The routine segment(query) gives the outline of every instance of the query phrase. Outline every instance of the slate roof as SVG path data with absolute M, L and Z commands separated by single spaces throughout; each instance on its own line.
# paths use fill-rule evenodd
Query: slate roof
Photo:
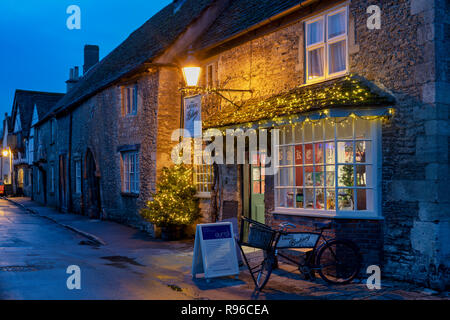
M 202 49 L 211 46 L 240 33 L 251 27 L 291 8 L 306 1 L 302 0 L 231 0 L 229 6 L 218 16 L 216 20 L 206 32 L 196 42 L 196 49 Z
M 16 118 L 17 112 L 19 112 L 20 116 L 21 125 L 23 137 L 27 137 L 30 129 L 33 115 L 34 107 L 36 104 L 39 119 L 45 116 L 44 115 L 48 113 L 51 108 L 65 95 L 61 93 L 40 92 L 36 91 L 22 90 L 16 90 L 14 100 L 12 112 L 11 127 L 11 131 Z
M 238 108 L 234 107 L 230 105 L 219 113 L 214 114 L 206 118 L 203 124 L 204 128 L 232 126 L 232 125 L 255 122 L 263 120 L 273 120 L 276 118 L 326 109 L 330 109 L 347 107 L 358 108 L 388 106 L 392 106 L 395 102 L 394 98 L 390 95 L 370 82 L 358 76 L 347 76 L 345 77 L 305 86 L 300 86 L 287 92 L 275 95 L 261 101 L 255 100 L 250 100 Z
M 57 104 L 51 112 L 57 112 L 79 103 L 106 87 L 124 75 L 161 54 L 165 49 L 175 41 L 180 34 L 186 30 L 191 23 L 200 16 L 202 12 L 217 0 L 185 0 L 179 10 L 174 10 L 180 5 L 183 0 L 179 0 L 173 2 L 154 15 L 150 19 L 134 32 L 122 43 L 98 63 L 90 69 L 88 73 L 82 77 L 72 90 L 69 91 Z

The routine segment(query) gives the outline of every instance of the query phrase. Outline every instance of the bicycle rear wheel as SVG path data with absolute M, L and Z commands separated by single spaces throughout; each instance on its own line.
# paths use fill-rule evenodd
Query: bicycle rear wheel
M 317 253 L 316 264 L 318 268 L 318 272 L 322 279 L 330 283 L 337 284 L 345 284 L 351 282 L 359 273 L 361 265 L 361 257 L 357 247 L 352 241 L 338 240 L 332 240 L 321 247 Z
M 261 266 L 257 273 L 255 278 L 255 282 L 257 290 L 261 291 L 264 288 L 268 281 L 272 272 L 274 263 L 275 261 L 275 255 L 272 253 L 267 253 L 265 259 L 262 261 Z

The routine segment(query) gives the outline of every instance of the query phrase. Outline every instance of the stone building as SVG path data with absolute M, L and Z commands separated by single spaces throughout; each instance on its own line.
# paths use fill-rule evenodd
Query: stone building
M 54 167 L 56 183 L 54 196 L 50 197 L 62 211 L 69 211 L 83 214 L 93 218 L 109 219 L 144 228 L 148 227 L 139 214 L 139 210 L 150 198 L 150 193 L 154 192 L 158 174 L 164 166 L 171 166 L 170 153 L 174 144 L 171 140 L 172 132 L 180 127 L 181 95 L 179 89 L 182 85 L 180 60 L 198 35 L 203 33 L 226 5 L 228 1 L 198 0 L 179 0 L 173 2 L 150 19 L 103 59 L 99 61 L 99 47 L 86 45 L 83 75 L 79 77 L 77 70 L 71 71 L 67 86 L 67 93 L 37 125 L 43 132 L 49 133 L 50 124 L 54 122 L 57 130 L 55 143 L 46 161 Z M 151 226 L 148 231 L 154 232 Z
M 380 264 L 383 275 L 440 288 L 448 286 L 450 268 L 448 191 L 448 97 L 449 3 L 443 0 L 362 1 L 298 0 L 262 0 L 176 0 L 151 18 L 102 60 L 98 61 L 98 47 L 87 45 L 82 77 L 73 71 L 68 81 L 68 92 L 35 126 L 44 138 L 45 157 L 38 160 L 36 169 L 54 177 L 54 194 L 43 199 L 34 188 L 34 196 L 65 211 L 72 211 L 96 218 L 107 218 L 146 228 L 138 212 L 150 197 L 162 167 L 171 165 L 172 132 L 185 125 L 184 102 L 201 98 L 203 129 L 234 130 L 264 129 L 268 130 L 267 147 L 254 153 L 247 151 L 245 164 L 215 164 L 213 176 L 208 165 L 197 165 L 195 176 L 205 220 L 213 221 L 244 216 L 272 225 L 282 221 L 294 222 L 300 230 L 313 230 L 317 221 L 335 221 L 330 234 L 354 240 L 362 250 L 365 265 Z M 201 63 L 200 88 L 185 89 L 181 68 L 192 55 Z M 261 162 L 266 158 L 274 161 L 265 167 Z M 377 27 L 377 7 L 381 24 Z M 277 174 L 267 174 L 272 166 Z
M 35 141 L 39 139 L 38 134 L 33 127 L 53 106 L 64 95 L 59 93 L 40 92 L 24 90 L 16 90 L 11 115 L 11 128 L 8 132 L 7 140 L 8 150 L 11 156 L 10 163 L 13 166 L 9 183 L 13 185 L 13 193 L 16 195 L 23 195 L 32 197 L 33 179 L 33 172 L 32 168 L 35 157 L 39 154 L 39 150 L 35 147 Z
M 276 6 L 270 1 L 254 1 L 234 0 L 198 40 L 194 48 L 196 58 L 202 62 L 202 85 L 222 89 L 247 89 L 253 91 L 224 94 L 232 103 L 223 100 L 210 102 L 209 94 L 203 95 L 202 110 L 203 128 L 234 129 L 280 129 L 275 149 L 262 150 L 251 157 L 256 160 L 278 154 L 277 175 L 264 175 L 265 168 L 259 162 L 243 165 L 216 165 L 211 198 L 211 220 L 246 216 L 272 225 L 287 220 L 299 226 L 299 230 L 311 230 L 318 221 L 331 220 L 335 222 L 330 234 L 354 240 L 362 250 L 365 265 L 380 264 L 383 275 L 424 284 L 441 289 L 449 285 L 450 249 L 448 178 L 449 136 L 448 128 L 449 84 L 447 75 L 449 67 L 449 1 L 403 0 L 399 1 L 278 1 Z M 377 5 L 380 10 L 381 28 L 369 28 L 368 5 Z

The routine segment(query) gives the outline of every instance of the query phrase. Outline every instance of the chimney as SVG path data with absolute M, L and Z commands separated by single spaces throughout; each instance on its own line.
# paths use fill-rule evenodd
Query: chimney
M 75 68 L 70 68 L 69 77 L 69 78 L 66 82 L 67 88 L 67 92 L 69 92 L 75 85 L 78 82 L 79 78 L 79 67 L 73 67 Z
M 93 67 L 99 60 L 99 46 L 95 45 L 85 45 L 84 50 L 84 60 L 83 71 L 83 75 L 87 73 L 89 69 Z

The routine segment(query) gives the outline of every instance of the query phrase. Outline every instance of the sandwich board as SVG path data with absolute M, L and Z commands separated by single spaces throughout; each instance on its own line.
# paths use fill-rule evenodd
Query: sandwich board
M 238 276 L 239 270 L 236 249 L 236 245 L 233 230 L 232 223 L 228 222 L 219 222 L 221 223 L 197 224 L 196 231 L 192 268 L 192 277 L 195 278 L 197 274 L 203 273 L 208 282 L 210 278 L 233 275 Z

